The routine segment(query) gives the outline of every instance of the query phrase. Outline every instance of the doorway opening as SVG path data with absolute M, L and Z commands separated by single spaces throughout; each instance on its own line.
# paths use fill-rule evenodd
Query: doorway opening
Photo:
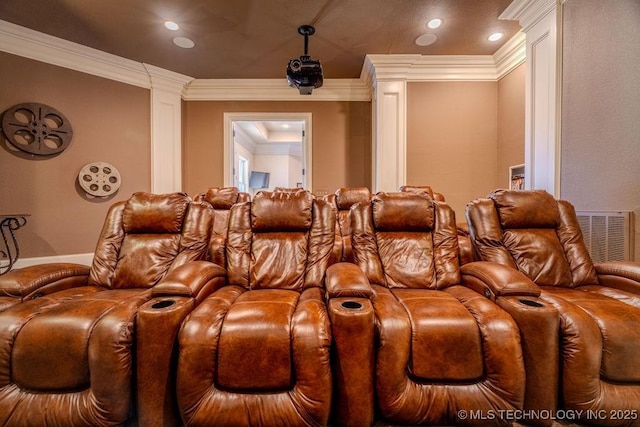
M 277 187 L 292 188 L 304 188 L 312 192 L 311 113 L 224 113 L 224 186 L 233 186 L 254 196 L 261 189 L 272 190 Z

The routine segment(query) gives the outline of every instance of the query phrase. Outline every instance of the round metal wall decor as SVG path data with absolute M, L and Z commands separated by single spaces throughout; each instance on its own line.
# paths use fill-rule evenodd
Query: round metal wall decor
M 38 103 L 25 103 L 16 105 L 5 111 L 2 120 L 2 130 L 10 144 L 21 151 L 40 156 L 48 156 L 58 154 L 67 148 L 71 141 L 73 132 L 70 122 L 62 113 L 47 105 Z
M 107 197 L 117 192 L 121 184 L 121 179 L 118 170 L 111 164 L 103 162 L 93 162 L 84 166 L 79 173 L 78 178 L 79 183 L 83 190 L 90 195 L 98 197 Z

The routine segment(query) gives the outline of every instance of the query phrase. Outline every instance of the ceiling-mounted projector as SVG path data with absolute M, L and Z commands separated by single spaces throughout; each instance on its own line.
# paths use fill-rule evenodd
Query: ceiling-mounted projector
M 290 60 L 286 71 L 288 84 L 292 87 L 298 88 L 301 95 L 310 95 L 313 89 L 323 86 L 323 74 L 322 67 L 319 60 L 312 59 L 308 54 L 308 36 L 315 34 L 315 27 L 308 25 L 303 25 L 298 28 L 298 33 L 304 36 L 304 54 L 297 58 Z

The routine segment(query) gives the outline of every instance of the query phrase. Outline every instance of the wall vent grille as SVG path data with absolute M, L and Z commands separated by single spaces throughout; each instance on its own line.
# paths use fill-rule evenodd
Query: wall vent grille
M 634 232 L 633 227 L 633 213 L 629 211 L 576 211 L 578 222 L 582 231 L 585 243 L 594 262 L 617 261 L 629 261 L 634 259 L 633 248 L 634 248 L 633 241 Z

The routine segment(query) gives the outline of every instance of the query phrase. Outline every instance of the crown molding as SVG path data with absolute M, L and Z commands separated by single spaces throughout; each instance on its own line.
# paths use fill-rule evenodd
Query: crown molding
M 311 95 L 300 95 L 296 89 L 289 87 L 285 79 L 197 79 L 188 84 L 185 90 L 184 99 L 190 101 L 213 100 L 243 100 L 266 101 L 371 101 L 371 88 L 359 79 L 325 79 L 322 87 L 314 90 Z
M 526 61 L 526 34 L 521 30 L 502 46 L 493 56 L 498 77 L 498 80 Z
M 105 78 L 145 88 L 151 88 L 151 82 L 143 64 L 114 55 L 16 25 L 0 19 L 0 50 L 15 55 Z
M 182 94 L 184 93 L 185 86 L 194 79 L 191 77 L 154 66 L 149 64 L 143 63 L 143 65 L 150 79 L 151 84 L 151 88 L 165 91 L 166 92 Z
M 257 144 L 255 150 L 254 155 L 286 155 L 294 157 L 301 157 L 302 153 L 301 143 L 263 143 L 261 144 Z
M 376 81 L 395 80 L 420 81 L 496 81 L 525 60 L 524 33 L 518 33 L 493 55 L 366 55 L 359 79 L 326 79 L 322 87 L 313 91 L 312 95 L 301 95 L 287 84 L 285 79 L 197 79 L 151 65 L 130 60 L 0 20 L 0 51 L 89 74 L 148 89 L 155 89 L 178 94 L 186 101 L 224 100 L 279 101 L 370 101 L 372 97 L 372 88 Z M 555 0 L 527 0 L 527 2 L 555 3 Z M 515 0 L 510 7 L 526 1 Z
M 375 71 L 372 80 L 379 81 L 392 81 L 396 80 L 417 81 L 479 80 L 497 80 L 495 64 L 491 55 L 435 55 L 403 54 L 381 55 L 375 55 L 367 55 L 365 61 L 371 63 L 366 67 Z
M 513 0 L 511 4 L 503 11 L 498 19 L 519 21 L 523 31 L 526 33 L 529 29 L 543 18 L 556 7 L 558 6 L 558 0 Z
M 526 54 L 525 44 L 526 38 L 524 32 L 519 32 L 502 46 L 494 55 L 423 55 L 417 54 L 395 55 L 367 55 L 359 79 L 369 86 L 373 86 L 376 81 L 391 81 L 398 80 L 424 82 L 429 81 L 497 81 L 516 67 L 524 62 Z
M 255 153 L 257 144 L 241 127 L 235 125 L 234 129 L 236 141 L 238 143 L 246 149 L 253 154 Z

